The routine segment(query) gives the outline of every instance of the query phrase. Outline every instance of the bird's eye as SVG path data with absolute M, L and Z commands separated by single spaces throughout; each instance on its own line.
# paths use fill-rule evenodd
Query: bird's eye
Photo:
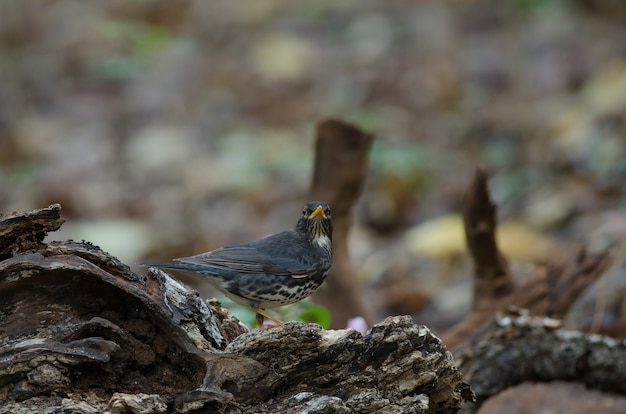
M 307 212 L 305 208 L 302 212 L 302 215 L 305 216 L 307 215 Z
M 327 208 L 326 210 L 326 214 L 330 216 L 331 215 L 331 211 L 330 208 Z

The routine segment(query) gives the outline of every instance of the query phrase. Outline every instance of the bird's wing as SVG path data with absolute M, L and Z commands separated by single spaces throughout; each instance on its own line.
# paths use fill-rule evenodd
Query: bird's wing
M 308 274 L 313 270 L 314 264 L 313 260 L 307 259 L 305 249 L 291 238 L 278 238 L 272 236 L 255 242 L 224 247 L 204 254 L 178 259 L 178 261 L 245 273 L 265 273 L 295 277 Z

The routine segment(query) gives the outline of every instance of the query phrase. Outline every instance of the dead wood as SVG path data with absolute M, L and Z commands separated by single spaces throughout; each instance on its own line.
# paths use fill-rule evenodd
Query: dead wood
M 10 257 L 14 251 L 24 251 L 38 248 L 46 234 L 49 232 L 58 230 L 64 221 L 60 216 L 60 212 L 61 208 L 59 204 L 53 204 L 47 208 L 26 212 L 7 214 L 0 213 L 0 260 Z
M 464 342 L 465 346 L 478 340 L 477 333 L 482 325 L 490 321 L 496 311 L 511 305 L 529 310 L 532 315 L 539 315 L 557 318 L 562 318 L 574 302 L 587 287 L 601 276 L 611 263 L 611 258 L 608 252 L 590 253 L 583 247 L 563 265 L 550 265 L 546 267 L 537 267 L 535 273 L 524 283 L 515 285 L 505 258 L 499 251 L 495 235 L 497 225 L 496 206 L 492 203 L 487 186 L 488 175 L 482 168 L 478 168 L 466 196 L 463 214 L 468 248 L 474 264 L 474 273 L 473 304 L 471 312 L 465 318 L 442 335 L 445 344 L 451 348 Z
M 352 125 L 338 119 L 327 119 L 319 123 L 316 130 L 315 163 L 310 199 L 317 199 L 325 201 L 331 206 L 334 230 L 333 237 L 333 265 L 326 282 L 326 287 L 313 297 L 314 301 L 326 307 L 332 315 L 332 328 L 345 327 L 348 319 L 358 316 L 363 316 L 370 326 L 374 321 L 373 310 L 363 301 L 362 286 L 355 269 L 350 262 L 347 244 L 348 232 L 351 224 L 353 208 L 361 194 L 366 179 L 369 150 L 373 137 Z
M 508 297 L 514 289 L 514 283 L 505 258 L 499 251 L 496 240 L 497 214 L 496 206 L 491 201 L 487 184 L 488 174 L 481 168 L 477 168 L 473 181 L 467 193 L 464 203 L 463 214 L 467 246 L 474 264 L 474 288 L 473 311 L 480 311 L 485 309 L 493 311 L 493 303 L 504 297 Z
M 486 327 L 480 335 L 482 339 L 473 348 L 465 348 L 457 354 L 457 362 L 476 393 L 477 404 L 463 408 L 465 412 L 474 412 L 488 398 L 509 387 L 526 382 L 570 381 L 580 383 L 591 389 L 626 395 L 626 341 L 617 341 L 608 337 L 561 329 L 559 320 L 547 318 L 532 317 L 524 313 L 501 314 Z
M 414 325 L 409 317 L 390 317 L 363 335 L 353 330 L 327 331 L 318 326 L 292 322 L 273 329 L 246 333 L 244 327 L 213 302 L 208 306 L 196 293 L 161 271 L 150 269 L 145 277 L 135 274 L 125 265 L 91 244 L 69 241 L 44 244 L 42 239 L 48 229 L 59 228 L 59 205 L 48 208 L 0 218 L 2 255 L 0 271 L 0 413 L 55 412 L 97 413 L 104 412 L 146 413 L 195 412 L 373 412 L 454 413 L 459 409 L 463 397 L 471 394 L 449 352 L 426 327 Z M 31 235 L 27 244 L 22 243 L 22 234 Z

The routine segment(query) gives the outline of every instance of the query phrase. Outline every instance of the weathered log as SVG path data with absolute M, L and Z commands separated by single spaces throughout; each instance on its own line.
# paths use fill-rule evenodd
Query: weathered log
M 626 395 L 626 341 L 617 341 L 608 337 L 561 329 L 559 320 L 529 316 L 527 312 L 502 313 L 489 324 L 479 336 L 483 339 L 471 348 L 467 347 L 456 354 L 459 367 L 465 374 L 476 394 L 477 404 L 463 408 L 466 413 L 474 412 L 488 398 L 497 394 L 508 387 L 527 382 L 571 381 L 583 384 L 589 388 L 619 394 Z
M 0 264 L 0 413 L 59 412 L 99 413 L 104 412 L 225 412 L 409 412 L 454 413 L 469 391 L 449 352 L 426 327 L 415 325 L 409 317 L 390 317 L 363 335 L 353 330 L 327 331 L 316 325 L 291 322 L 276 328 L 245 333 L 245 328 L 214 302 L 204 303 L 198 294 L 161 271 L 150 269 L 145 277 L 134 273 L 125 265 L 90 243 L 62 242 L 43 244 L 44 229 L 54 228 L 59 219 L 59 206 L 11 216 L 9 224 L 0 216 L 0 228 L 4 229 L 1 244 L 11 251 L 0 251 L 4 258 Z M 34 236 L 26 245 L 20 242 L 21 231 Z M 13 231 L 12 226 L 19 226 L 20 232 Z

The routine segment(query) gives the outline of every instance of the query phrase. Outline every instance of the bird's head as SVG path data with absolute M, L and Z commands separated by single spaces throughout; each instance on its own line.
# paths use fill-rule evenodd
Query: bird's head
M 327 243 L 329 248 L 332 237 L 332 233 L 331 212 L 330 208 L 326 203 L 319 201 L 314 201 L 306 204 L 303 209 L 302 214 L 296 226 L 296 231 L 306 234 L 310 241 L 316 242 L 321 245 Z

